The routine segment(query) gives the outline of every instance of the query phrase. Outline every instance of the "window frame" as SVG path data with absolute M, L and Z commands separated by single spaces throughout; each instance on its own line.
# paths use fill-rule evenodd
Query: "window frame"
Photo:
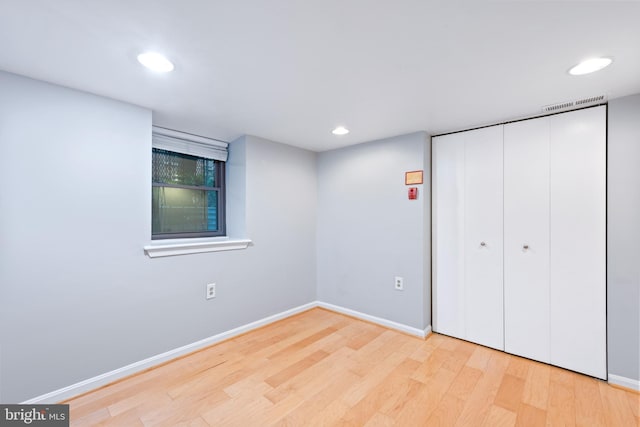
M 154 187 L 177 188 L 204 191 L 217 191 L 217 216 L 218 230 L 214 231 L 181 232 L 171 233 L 154 233 L 152 225 L 151 234 L 151 240 L 184 239 L 210 237 L 222 237 L 226 236 L 226 162 L 221 160 L 210 158 L 205 156 L 182 153 L 169 149 L 152 146 L 152 160 L 153 158 L 153 150 L 157 149 L 180 155 L 186 155 L 197 158 L 216 162 L 215 166 L 216 174 L 215 180 L 217 187 L 187 185 L 160 183 L 156 183 L 151 179 L 151 184 L 152 192 Z M 152 195 L 151 219 L 153 225 L 153 197 Z

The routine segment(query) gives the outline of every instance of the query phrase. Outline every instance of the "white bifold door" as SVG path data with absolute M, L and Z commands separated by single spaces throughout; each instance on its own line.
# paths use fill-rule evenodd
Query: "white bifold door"
M 607 375 L 606 358 L 606 107 L 602 106 L 558 115 L 550 116 L 550 293 L 550 360 L 552 364 L 605 379 Z
M 433 138 L 433 238 L 434 330 L 518 355 L 606 379 L 606 107 L 600 106 L 576 111 Z
M 549 247 L 550 236 L 549 231 L 549 117 L 504 125 L 504 245 L 505 351 L 522 356 L 549 363 L 550 306 L 549 295 L 550 252 Z
M 435 323 L 439 332 L 503 350 L 503 277 L 502 264 L 503 230 L 502 127 L 490 127 L 440 137 L 433 143 L 433 175 L 435 231 L 437 236 L 433 241 L 436 268 L 434 274 L 438 283 L 448 283 L 434 290 Z
M 606 238 L 605 220 L 606 208 L 606 111 L 604 106 L 504 125 L 504 235 L 505 239 L 504 262 L 505 351 L 606 379 L 606 298 L 605 256 Z

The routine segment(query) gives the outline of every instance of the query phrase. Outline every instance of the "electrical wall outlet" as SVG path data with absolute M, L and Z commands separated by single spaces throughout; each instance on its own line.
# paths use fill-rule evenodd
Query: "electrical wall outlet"
M 216 283 L 206 284 L 206 299 L 211 299 L 216 297 Z
M 396 275 L 394 283 L 394 288 L 397 290 L 404 290 L 403 278 L 401 277 L 397 277 Z

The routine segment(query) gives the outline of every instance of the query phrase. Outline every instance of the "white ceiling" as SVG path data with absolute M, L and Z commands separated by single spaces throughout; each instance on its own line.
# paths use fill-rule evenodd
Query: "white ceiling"
M 420 130 L 435 134 L 539 114 L 543 105 L 605 93 L 611 98 L 640 92 L 640 3 L 607 1 L 481 1 L 467 2 L 404 0 L 228 0 L 0 0 L 0 69 L 137 104 L 154 110 L 154 124 L 229 141 L 246 133 L 318 151 Z M 176 65 L 174 73 L 156 75 L 137 64 L 136 55 L 146 50 L 163 51 Z M 589 56 L 613 56 L 614 64 L 597 74 L 573 77 L 566 70 Z M 352 133 L 338 138 L 329 132 L 337 125 L 346 125 Z

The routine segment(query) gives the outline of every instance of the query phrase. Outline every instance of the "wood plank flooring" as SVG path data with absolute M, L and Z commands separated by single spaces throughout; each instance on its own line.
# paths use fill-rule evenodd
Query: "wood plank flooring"
M 317 308 L 224 342 L 68 401 L 70 405 L 72 426 L 356 426 L 610 426 L 615 427 L 640 426 L 640 394 L 610 386 L 605 382 L 445 336 L 434 334 L 423 340 L 375 325 Z

